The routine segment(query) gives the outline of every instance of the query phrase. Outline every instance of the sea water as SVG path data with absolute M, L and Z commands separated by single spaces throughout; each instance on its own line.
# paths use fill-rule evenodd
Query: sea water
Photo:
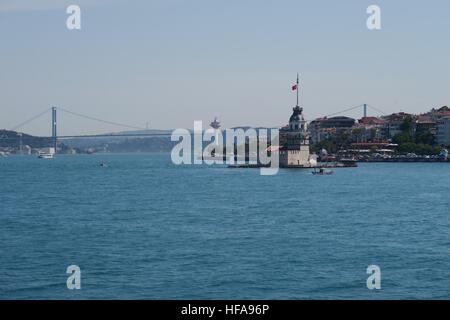
M 98 154 L 94 155 L 58 155 L 53 159 L 38 159 L 32 156 L 13 156 L 0 159 L 0 298 L 5 299 L 389 299 L 450 298 L 450 163 L 390 163 L 362 164 L 357 168 L 336 169 L 333 176 L 313 176 L 310 170 L 281 169 L 276 176 L 261 176 L 258 169 L 230 169 L 225 166 L 174 166 L 168 154 Z M 79 266 L 81 273 L 81 290 L 68 290 L 66 268 L 71 265 Z M 372 264 L 381 268 L 381 290 L 367 289 L 367 268 Z

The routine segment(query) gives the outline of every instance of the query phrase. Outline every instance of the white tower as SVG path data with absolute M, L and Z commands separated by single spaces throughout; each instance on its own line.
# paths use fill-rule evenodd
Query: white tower
M 297 91 L 297 103 L 289 120 L 289 126 L 281 131 L 280 132 L 280 139 L 282 134 L 283 146 L 282 144 L 283 149 L 280 155 L 280 165 L 284 167 L 294 166 L 297 167 L 310 167 L 309 138 L 307 127 L 307 123 L 303 115 L 303 109 L 299 105 L 299 78 L 297 73 L 297 84 L 292 88 Z

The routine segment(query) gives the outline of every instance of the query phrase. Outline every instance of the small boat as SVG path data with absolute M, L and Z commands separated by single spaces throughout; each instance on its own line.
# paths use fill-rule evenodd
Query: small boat
M 52 159 L 56 151 L 56 149 L 52 147 L 48 147 L 46 148 L 42 148 L 40 149 L 38 154 L 38 158 L 43 159 Z
M 325 170 L 324 168 L 320 168 L 318 171 L 316 167 L 312 173 L 314 175 L 330 175 L 334 173 L 332 170 Z
M 39 153 L 38 158 L 43 159 L 52 159 L 53 157 L 53 153 Z
M 107 164 L 105 163 L 100 163 L 100 167 L 107 167 Z

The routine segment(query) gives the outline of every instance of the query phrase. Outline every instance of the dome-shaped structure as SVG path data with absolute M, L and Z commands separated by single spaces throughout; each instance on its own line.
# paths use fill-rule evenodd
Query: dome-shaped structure
M 298 106 L 297 106 L 293 108 L 293 113 L 290 118 L 289 122 L 295 121 L 299 121 L 303 120 L 303 116 L 302 113 L 303 109 Z
M 291 116 L 289 120 L 289 130 L 294 131 L 306 131 L 306 122 L 304 119 L 302 112 L 303 112 L 303 108 L 297 106 L 293 108 L 293 113 Z

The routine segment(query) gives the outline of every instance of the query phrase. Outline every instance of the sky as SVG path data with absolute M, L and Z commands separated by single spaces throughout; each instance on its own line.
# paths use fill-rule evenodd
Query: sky
M 93 117 L 138 127 L 157 129 L 192 128 L 194 120 L 202 120 L 207 124 L 217 115 L 224 127 L 247 125 L 260 126 L 279 126 L 287 123 L 296 99 L 290 87 L 295 83 L 296 73 L 300 74 L 301 105 L 308 120 L 366 103 L 388 113 L 401 111 L 415 113 L 450 104 L 450 2 L 446 0 L 417 1 L 407 0 L 318 0 L 314 1 L 292 0 L 130 0 L 0 0 L 0 128 L 10 129 L 48 108 L 56 106 Z M 121 128 L 58 112 L 59 135 L 90 134 L 117 131 Z M 36 135 L 51 135 L 51 114 L 47 113 L 19 130 Z M 81 30 L 70 30 L 66 28 L 67 8 L 71 3 L 81 7 Z M 366 25 L 368 6 L 373 4 L 381 7 L 381 30 L 370 31 Z M 358 118 L 362 116 L 362 109 L 343 114 Z M 381 115 L 372 110 L 369 115 Z

